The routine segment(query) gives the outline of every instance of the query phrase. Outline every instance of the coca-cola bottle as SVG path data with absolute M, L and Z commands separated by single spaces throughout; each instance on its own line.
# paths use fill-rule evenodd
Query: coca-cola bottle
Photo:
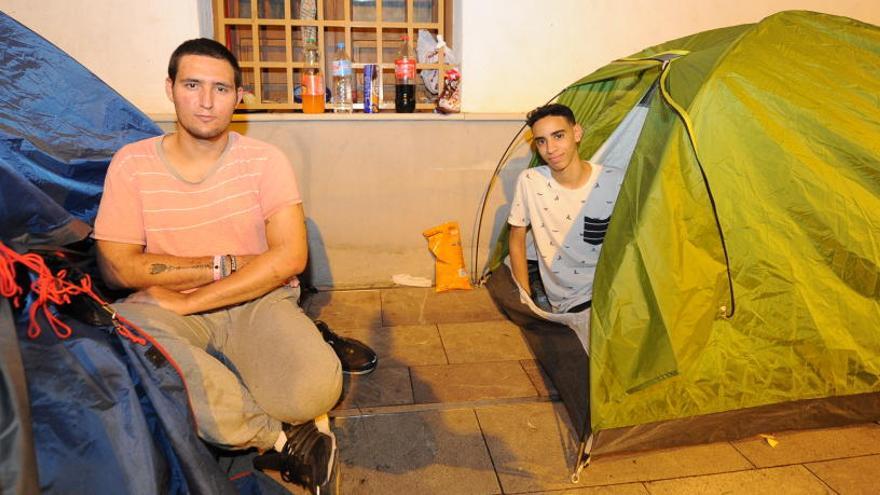
M 408 36 L 403 35 L 401 47 L 395 62 L 395 76 L 396 80 L 395 91 L 395 110 L 399 113 L 411 113 L 415 111 L 415 91 L 416 61 Z

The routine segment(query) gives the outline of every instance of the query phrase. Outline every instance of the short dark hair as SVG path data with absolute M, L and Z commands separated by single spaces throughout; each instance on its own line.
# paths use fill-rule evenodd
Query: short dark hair
M 185 41 L 175 49 L 170 58 L 168 68 L 168 76 L 172 82 L 175 82 L 180 60 L 184 55 L 200 55 L 228 61 L 227 62 L 233 67 L 235 87 L 239 89 L 242 85 L 242 74 L 241 69 L 237 60 L 230 50 L 222 44 L 214 40 L 205 38 L 198 38 Z
M 556 103 L 541 106 L 528 113 L 526 122 L 529 127 L 533 127 L 536 122 L 548 116 L 558 116 L 563 117 L 572 125 L 576 124 L 575 116 L 570 108 L 562 104 Z

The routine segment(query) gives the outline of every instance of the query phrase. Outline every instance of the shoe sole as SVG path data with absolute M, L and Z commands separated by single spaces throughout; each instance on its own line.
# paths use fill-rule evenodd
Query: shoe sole
M 363 370 L 346 370 L 344 369 L 342 370 L 343 374 L 354 375 L 366 375 L 372 373 L 378 367 L 375 365 L 371 367 Z
M 329 484 L 333 479 L 334 475 L 334 471 L 337 466 L 338 449 L 335 435 L 330 428 L 329 423 L 329 418 L 325 413 L 320 420 L 316 418 L 315 425 L 319 432 L 331 438 L 331 453 L 327 467 L 327 479 L 316 487 L 316 495 L 320 495 L 320 487 Z

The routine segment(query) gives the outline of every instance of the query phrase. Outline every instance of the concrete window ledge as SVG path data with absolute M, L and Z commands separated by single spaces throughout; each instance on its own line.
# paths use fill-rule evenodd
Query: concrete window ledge
M 292 113 L 263 113 L 235 114 L 232 122 L 270 122 L 325 121 L 423 121 L 434 122 L 457 121 L 495 121 L 502 122 L 506 121 L 519 122 L 525 122 L 525 114 L 519 113 L 463 113 L 453 114 L 419 113 L 401 114 L 390 112 L 384 112 L 375 114 L 355 113 L 349 114 L 338 114 L 332 113 L 314 114 Z M 166 113 L 149 115 L 151 119 L 158 123 L 172 123 L 176 121 L 176 115 Z

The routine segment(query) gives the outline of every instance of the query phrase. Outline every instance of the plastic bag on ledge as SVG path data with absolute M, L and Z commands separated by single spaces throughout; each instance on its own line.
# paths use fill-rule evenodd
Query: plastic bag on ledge
M 472 288 L 464 263 L 459 226 L 457 222 L 449 222 L 426 230 L 422 233 L 428 241 L 430 250 L 436 259 L 435 265 L 436 275 L 436 292 L 441 292 L 458 289 L 468 290 Z
M 458 63 L 457 58 L 454 53 L 444 42 L 442 36 L 438 36 L 439 40 L 434 38 L 433 34 L 424 29 L 420 29 L 418 33 L 418 39 L 416 47 L 417 57 L 419 63 L 439 63 L 439 50 L 444 49 L 444 60 L 447 65 L 455 65 Z M 425 85 L 425 89 L 433 95 L 437 95 L 439 91 L 439 70 L 421 70 L 420 74 Z

